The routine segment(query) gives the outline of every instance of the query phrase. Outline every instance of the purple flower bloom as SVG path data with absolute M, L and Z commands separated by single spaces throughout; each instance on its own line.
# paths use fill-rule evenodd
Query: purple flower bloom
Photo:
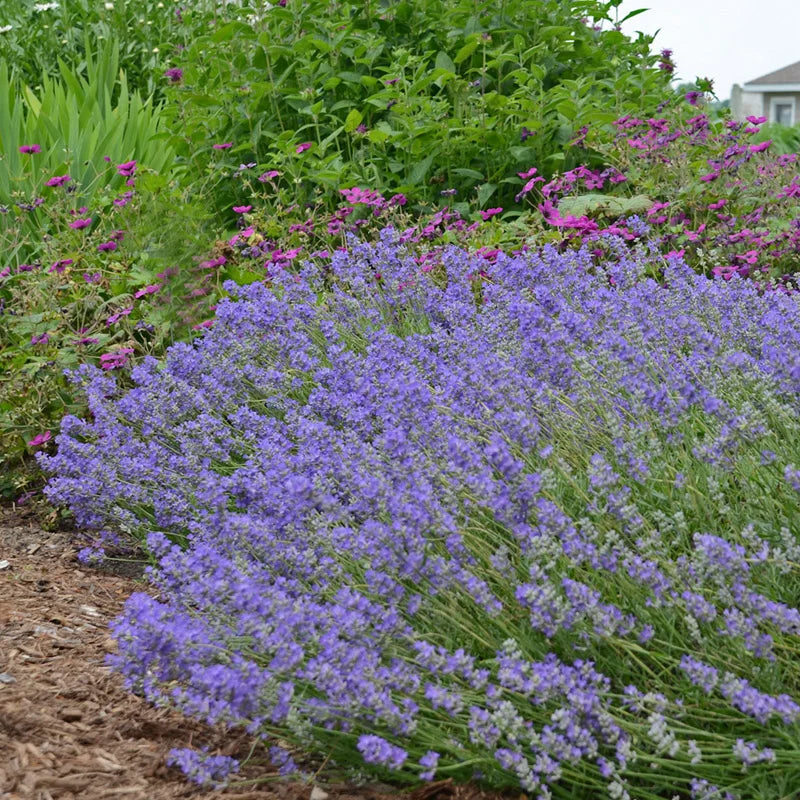
M 79 218 L 74 220 L 73 222 L 69 223 L 69 227 L 77 230 L 84 229 L 88 227 L 92 224 L 92 217 L 87 217 L 85 218 Z
M 55 176 L 46 181 L 45 185 L 49 187 L 59 187 L 71 181 L 71 177 L 68 175 L 63 175 L 61 176 Z
M 134 176 L 136 170 L 137 164 L 136 160 L 133 160 L 116 165 L 116 167 L 118 174 L 129 178 Z
M 97 246 L 97 250 L 102 252 L 105 251 L 113 251 L 117 249 L 117 242 L 112 240 L 113 241 L 107 241 L 102 243 Z
M 252 205 L 245 205 L 241 206 L 233 206 L 232 210 L 238 214 L 244 214 L 249 213 L 252 209 Z
M 31 440 L 27 443 L 29 447 L 38 447 L 48 442 L 52 438 L 50 430 L 47 430 L 42 433 L 38 434 Z
M 212 144 L 212 148 L 218 150 L 225 150 L 229 149 L 233 147 L 233 142 L 225 142 L 223 143 Z
M 180 83 L 183 78 L 183 70 L 176 67 L 165 70 L 164 75 L 165 77 L 169 78 L 171 83 Z
M 296 148 L 296 154 L 300 154 L 304 152 L 312 147 L 312 142 L 305 142 L 300 144 Z
M 18 148 L 20 153 L 25 154 L 36 154 L 41 152 L 41 146 L 37 144 L 33 144 L 31 145 L 23 145 Z
M 101 369 L 106 370 L 110 370 L 123 367 L 128 364 L 129 356 L 134 352 L 132 348 L 122 347 L 112 352 L 101 355 L 99 360 Z
M 362 755 L 366 763 L 384 766 L 394 769 L 400 769 L 408 756 L 407 752 L 398 746 L 393 745 L 381 737 L 374 735 L 363 735 L 358 739 L 357 748 Z
M 153 294 L 159 292 L 163 288 L 163 284 L 153 284 L 144 287 L 138 290 L 134 295 L 135 298 L 138 299 L 147 295 Z

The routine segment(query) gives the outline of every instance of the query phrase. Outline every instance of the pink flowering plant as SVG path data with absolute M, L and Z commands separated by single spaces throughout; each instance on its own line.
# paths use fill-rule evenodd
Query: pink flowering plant
M 728 117 L 716 118 L 680 97 L 679 103 L 663 109 L 660 115 L 644 119 L 626 115 L 614 121 L 612 139 L 603 130 L 590 131 L 585 140 L 588 155 L 593 154 L 593 166 L 581 165 L 532 188 L 526 196 L 554 238 L 575 243 L 598 241 L 606 230 L 634 243 L 646 232 L 665 255 L 678 253 L 699 272 L 729 280 L 734 274 L 753 279 L 761 288 L 789 291 L 797 288 L 796 273 L 800 272 L 800 170 L 797 152 L 772 153 L 772 141 L 761 133 L 764 117 L 750 117 L 741 123 Z
M 83 558 L 141 545 L 150 552 L 154 593 L 135 593 L 113 627 L 119 650 L 110 660 L 132 690 L 193 717 L 259 734 L 265 746 L 253 758 L 269 760 L 288 776 L 325 763 L 323 776 L 367 775 L 403 784 L 453 778 L 540 797 L 652 799 L 782 797 L 800 782 L 800 697 L 797 523 L 800 486 L 800 314 L 794 297 L 764 292 L 738 275 L 728 281 L 699 275 L 678 256 L 667 258 L 663 284 L 648 276 L 664 260 L 655 247 L 603 233 L 610 256 L 599 266 L 591 244 L 486 259 L 453 246 L 443 251 L 439 273 L 426 271 L 414 247 L 389 228 L 379 239 L 245 287 L 228 283 L 213 328 L 192 344 L 175 344 L 161 363 L 149 358 L 133 370 L 131 388 L 108 370 L 83 366 L 72 377 L 86 394 L 91 416 L 64 419 L 55 455 L 39 457 L 51 477 L 49 498 L 70 505 L 80 526 L 97 534 Z M 182 749 L 169 759 L 199 784 L 235 783 L 235 759 Z
M 55 429 L 66 408 L 77 410 L 62 371 L 130 346 L 140 354 L 159 350 L 191 327 L 171 304 L 173 294 L 182 292 L 180 277 L 172 259 L 182 260 L 196 245 L 197 230 L 207 218 L 204 212 L 170 191 L 167 179 L 173 169 L 174 153 L 159 139 L 161 122 L 156 109 L 130 90 L 116 71 L 115 49 L 110 47 L 88 61 L 84 74 L 62 76 L 62 81 L 45 79 L 36 93 L 22 86 L 0 62 L 0 96 L 10 115 L 0 118 L 0 149 L 4 168 L 0 173 L 0 341 L 0 495 L 14 494 L 37 476 L 22 466 L 41 430 Z M 170 207 L 174 219 L 182 219 L 181 232 L 164 229 L 160 222 Z M 109 103 L 111 95 L 119 95 L 115 105 Z

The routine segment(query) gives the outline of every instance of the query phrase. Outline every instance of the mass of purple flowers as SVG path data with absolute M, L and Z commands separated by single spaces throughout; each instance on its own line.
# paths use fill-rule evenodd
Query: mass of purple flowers
M 213 327 L 193 344 L 174 344 L 163 365 L 151 358 L 133 370 L 134 389 L 122 389 L 111 372 L 83 366 L 73 377 L 87 393 L 91 417 L 64 419 L 55 456 L 39 457 L 50 474 L 49 499 L 70 505 L 79 524 L 99 532 L 94 547 L 145 544 L 153 559 L 150 576 L 159 594 L 134 593 L 114 628 L 119 650 L 111 662 L 137 693 L 212 723 L 222 722 L 308 754 L 323 753 L 331 765 L 402 781 L 478 777 L 491 787 L 520 788 L 532 797 L 622 798 L 751 797 L 750 786 L 779 797 L 800 785 L 799 547 L 796 466 L 800 461 L 800 308 L 793 296 L 760 293 L 749 280 L 711 280 L 641 244 L 621 247 L 608 235 L 609 258 L 599 267 L 590 249 L 499 255 L 493 262 L 452 247 L 424 269 L 389 228 L 375 244 L 355 244 L 326 263 L 273 271 L 269 284 L 229 285 Z M 177 754 L 187 771 L 220 782 L 223 764 Z

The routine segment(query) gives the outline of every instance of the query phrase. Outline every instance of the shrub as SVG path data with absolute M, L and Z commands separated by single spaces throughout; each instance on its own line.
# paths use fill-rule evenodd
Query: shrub
M 559 175 L 546 184 L 530 182 L 525 188 L 551 234 L 543 240 L 595 241 L 606 230 L 636 243 L 646 231 L 666 255 L 678 252 L 696 271 L 729 279 L 734 274 L 752 278 L 762 287 L 790 291 L 796 289 L 796 274 L 800 269 L 800 219 L 795 202 L 800 193 L 797 153 L 772 153 L 772 142 L 760 131 L 765 118 L 749 117 L 745 124 L 726 118 L 714 120 L 702 110 L 702 92 L 688 92 L 689 105 L 683 99 L 657 117 L 643 119 L 627 115 L 615 121 L 616 135 L 611 139 L 601 130 L 587 131 L 585 146 L 603 158 L 593 169 L 589 162 Z
M 115 627 L 120 652 L 112 660 L 134 690 L 197 717 L 264 734 L 284 772 L 295 772 L 291 749 L 325 753 L 328 765 L 405 781 L 451 777 L 562 797 L 710 798 L 729 791 L 742 798 L 783 796 L 798 784 L 798 543 L 798 415 L 800 316 L 793 297 L 760 295 L 751 281 L 709 281 L 672 256 L 665 267 L 667 287 L 645 277 L 662 258 L 642 244 L 633 251 L 609 241 L 616 255 L 598 267 L 588 249 L 499 257 L 495 265 L 451 247 L 433 270 L 421 267 L 388 230 L 380 242 L 335 254 L 329 266 L 275 272 L 271 286 L 235 287 L 202 340 L 172 347 L 163 366 L 150 359 L 133 371 L 134 388 L 125 392 L 110 375 L 84 366 L 75 377 L 88 391 L 91 419 L 66 418 L 55 457 L 43 457 L 52 501 L 70 503 L 80 524 L 97 529 L 102 546 L 148 545 L 160 598 L 135 593 Z M 174 755 L 190 774 L 220 779 L 226 765 Z
M 282 204 L 330 201 L 342 186 L 357 184 L 385 193 L 404 192 L 412 201 L 431 201 L 443 187 L 457 188 L 462 198 L 484 205 L 508 203 L 514 192 L 504 181 L 522 163 L 534 163 L 547 172 L 570 163 L 569 142 L 584 124 L 609 123 L 622 113 L 646 113 L 667 96 L 668 71 L 657 69 L 646 36 L 632 41 L 610 25 L 616 3 L 508 0 L 500 4 L 467 0 L 429 0 L 413 3 L 315 0 L 240 7 L 237 19 L 215 26 L 194 40 L 173 62 L 182 75 L 172 91 L 176 110 L 176 146 L 200 175 L 218 155 L 211 146 L 229 145 L 238 159 L 281 171 Z M 229 207 L 233 199 L 219 186 L 218 207 Z

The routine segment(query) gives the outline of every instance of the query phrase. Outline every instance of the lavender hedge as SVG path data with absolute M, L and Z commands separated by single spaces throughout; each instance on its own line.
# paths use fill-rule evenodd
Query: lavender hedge
M 51 501 L 69 504 L 81 524 L 97 530 L 100 547 L 147 543 L 158 597 L 135 593 L 114 628 L 120 651 L 112 660 L 132 689 L 190 715 L 259 733 L 284 773 L 296 772 L 296 752 L 325 754 L 328 767 L 403 781 L 476 778 L 495 788 L 517 787 L 540 798 L 781 797 L 800 783 L 800 662 L 799 468 L 800 313 L 794 296 L 764 296 L 745 280 L 712 281 L 642 246 L 621 248 L 599 269 L 588 250 L 499 255 L 495 263 L 450 248 L 434 268 L 421 267 L 387 229 L 379 242 L 335 254 L 330 265 L 274 275 L 271 285 L 230 286 L 213 328 L 193 345 L 173 345 L 163 366 L 151 359 L 134 370 L 135 389 L 121 391 L 110 374 L 84 367 L 75 377 L 88 394 L 92 418 L 64 420 L 56 456 L 43 456 Z M 172 760 L 199 780 L 224 780 L 225 760 L 181 751 Z

